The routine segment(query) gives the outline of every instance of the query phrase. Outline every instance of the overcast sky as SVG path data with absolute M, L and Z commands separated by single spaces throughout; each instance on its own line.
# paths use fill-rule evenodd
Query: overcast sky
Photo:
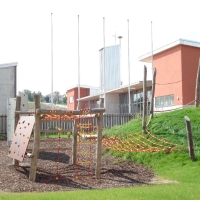
M 99 51 L 103 46 L 103 17 L 105 17 L 105 42 L 106 46 L 115 45 L 115 37 L 112 35 L 122 36 L 122 48 L 121 77 L 123 84 L 128 84 L 128 27 L 127 20 L 129 19 L 129 37 L 131 79 L 131 83 L 142 80 L 143 76 L 143 65 L 145 64 L 138 61 L 138 57 L 151 51 L 151 20 L 153 23 L 153 43 L 154 49 L 158 48 L 177 40 L 181 38 L 200 42 L 200 33 L 199 18 L 200 1 L 190 0 L 139 0 L 135 1 L 131 0 L 71 0 L 73 1 L 65 0 L 0 0 L 0 64 L 14 62 L 18 62 L 17 77 L 17 91 L 28 89 L 32 91 L 41 91 L 44 96 L 51 92 L 51 13 L 53 13 L 53 27 L 54 35 L 53 39 L 54 65 L 54 90 L 64 94 L 67 88 L 70 88 L 78 83 L 78 16 L 79 14 L 80 34 L 80 84 L 83 85 L 99 86 Z M 148 79 L 151 79 L 151 69 L 148 64 Z M 119 41 L 117 38 L 117 45 Z

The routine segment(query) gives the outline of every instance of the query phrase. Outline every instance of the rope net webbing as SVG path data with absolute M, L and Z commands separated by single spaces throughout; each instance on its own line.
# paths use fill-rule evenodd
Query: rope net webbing
M 135 133 L 137 134 L 132 134 L 122 138 L 114 137 L 115 136 L 104 138 L 102 140 L 102 144 L 106 147 L 113 150 L 123 152 L 165 152 L 180 151 L 184 151 L 188 148 L 185 146 L 179 144 L 171 143 L 163 139 L 161 139 L 152 134 L 153 133 L 148 132 L 147 134 L 141 134 Z
M 90 136 L 86 141 L 85 135 L 91 135 L 93 132 L 94 128 L 91 116 L 88 116 L 81 118 L 81 115 L 78 120 L 77 129 L 78 127 L 78 133 L 77 156 L 76 175 L 76 179 L 84 179 L 84 177 L 88 179 L 90 178 L 91 174 L 91 170 L 92 152 L 92 139 Z M 85 167 L 85 172 L 82 170 L 80 170 L 80 166 Z

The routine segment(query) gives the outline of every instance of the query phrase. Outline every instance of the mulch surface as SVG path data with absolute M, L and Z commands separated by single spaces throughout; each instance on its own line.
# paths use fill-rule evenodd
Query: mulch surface
M 139 165 L 133 162 L 126 162 L 107 153 L 103 153 L 102 158 L 101 175 L 101 179 L 95 179 L 96 153 L 96 142 L 92 142 L 92 146 L 88 147 L 81 146 L 80 151 L 85 152 L 91 151 L 92 152 L 91 156 L 85 155 L 78 157 L 79 161 L 86 161 L 91 160 L 91 165 L 71 165 L 72 150 L 62 151 L 57 150 L 47 152 L 43 151 L 39 153 L 36 178 L 36 182 L 29 181 L 30 159 L 31 158 L 25 157 L 18 167 L 12 165 L 12 158 L 7 157 L 9 148 L 6 141 L 0 141 L 0 191 L 5 192 L 30 192 L 37 191 L 35 192 L 54 191 L 63 191 L 87 189 L 118 188 L 116 187 L 129 187 L 149 184 L 155 176 L 151 170 L 141 165 Z M 45 148 L 58 146 L 58 139 L 52 139 L 52 141 L 40 143 L 40 147 Z M 72 147 L 72 140 L 68 139 L 67 141 L 60 143 L 61 147 Z M 33 147 L 32 146 L 31 142 L 29 142 L 29 148 Z

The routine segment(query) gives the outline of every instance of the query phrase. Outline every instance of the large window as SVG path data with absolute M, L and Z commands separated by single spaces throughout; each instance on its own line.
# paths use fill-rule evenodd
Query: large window
M 131 91 L 130 95 L 131 113 L 137 113 L 142 114 L 143 106 L 143 90 L 141 89 L 139 90 L 135 90 Z M 128 91 L 127 93 L 123 93 L 119 94 L 120 109 L 120 113 L 129 113 L 129 100 Z M 148 87 L 147 90 L 147 97 L 146 101 L 147 105 L 147 113 L 149 113 L 151 92 L 151 87 Z
M 155 107 L 159 108 L 160 107 L 166 107 L 174 105 L 174 95 L 168 95 L 166 96 L 156 97 L 155 100 Z

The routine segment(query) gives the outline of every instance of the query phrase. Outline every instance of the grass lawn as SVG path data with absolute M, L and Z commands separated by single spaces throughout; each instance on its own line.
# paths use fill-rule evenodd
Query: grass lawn
M 190 108 L 163 114 L 159 114 L 155 116 L 148 127 L 148 130 L 158 137 L 163 138 L 170 142 L 187 146 L 187 140 L 184 117 L 187 115 L 191 120 L 196 162 L 192 162 L 189 157 L 186 151 L 181 152 L 165 153 L 160 152 L 154 153 L 121 153 L 109 150 L 109 152 L 126 160 L 133 160 L 139 163 L 147 166 L 153 170 L 161 179 L 165 179 L 175 181 L 167 184 L 150 185 L 128 188 L 120 188 L 96 190 L 87 190 L 63 192 L 29 193 L 21 193 L 17 194 L 5 193 L 0 193 L 0 200 L 7 199 L 19 200 L 26 199 L 42 199 L 46 200 L 61 199 L 86 200 L 90 199 L 95 200 L 101 199 L 118 200 L 124 199 L 125 200 L 129 199 L 140 200 L 140 199 L 155 200 L 169 199 L 176 200 L 195 200 L 200 199 L 200 124 L 200 108 Z M 117 126 L 109 130 L 103 130 L 108 135 L 114 135 L 121 137 L 130 134 L 141 132 L 141 126 L 142 122 L 138 119 L 121 126 Z

